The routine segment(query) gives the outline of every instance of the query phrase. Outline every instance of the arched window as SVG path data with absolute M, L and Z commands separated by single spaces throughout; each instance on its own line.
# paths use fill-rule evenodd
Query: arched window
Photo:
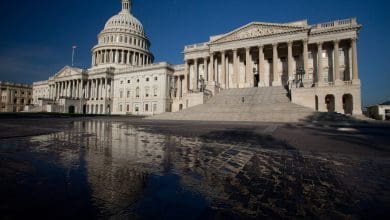
M 157 97 L 158 93 L 158 88 L 156 87 L 153 88 L 153 93 L 154 97 Z
M 149 89 L 150 91 L 149 87 L 145 87 L 145 97 L 149 97 L 149 91 L 150 93 Z

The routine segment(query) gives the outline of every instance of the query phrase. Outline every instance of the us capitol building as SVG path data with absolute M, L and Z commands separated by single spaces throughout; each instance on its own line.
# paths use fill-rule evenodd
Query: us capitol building
M 211 36 L 208 42 L 184 47 L 184 65 L 172 65 L 166 62 L 154 63 L 154 57 L 150 49 L 151 44 L 140 21 L 132 15 L 131 0 L 122 0 L 122 11 L 107 21 L 104 28 L 98 36 L 98 44 L 92 48 L 92 66 L 87 69 L 66 66 L 48 80 L 33 83 L 33 97 L 34 107 L 30 111 L 38 111 L 95 114 L 117 114 L 152 115 L 167 112 L 176 112 L 194 106 L 203 104 L 208 99 L 224 90 L 260 87 L 283 87 L 293 103 L 315 110 L 357 115 L 361 114 L 361 87 L 358 73 L 357 42 L 358 34 L 361 27 L 354 18 L 313 25 L 309 25 L 306 20 L 287 23 L 273 23 L 253 22 L 227 33 L 216 36 Z

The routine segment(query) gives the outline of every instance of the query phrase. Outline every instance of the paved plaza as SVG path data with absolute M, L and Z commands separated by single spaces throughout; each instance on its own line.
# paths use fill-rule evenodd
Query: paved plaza
M 208 122 L 188 121 L 160 121 L 121 117 L 76 117 L 41 115 L 0 115 L 0 219 L 22 219 L 26 218 L 57 219 L 91 218 L 136 219 L 252 219 L 275 218 L 315 218 L 336 219 L 385 218 L 389 216 L 390 200 L 390 124 L 355 120 L 342 116 L 323 114 L 299 123 Z

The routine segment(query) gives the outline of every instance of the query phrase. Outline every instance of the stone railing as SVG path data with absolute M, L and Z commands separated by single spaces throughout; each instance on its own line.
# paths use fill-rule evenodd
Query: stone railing
M 344 85 L 349 86 L 353 85 L 352 84 L 352 81 L 344 81 Z
M 203 48 L 207 46 L 207 43 L 201 43 L 197 44 L 189 45 L 185 46 L 185 50 L 191 50 L 196 49 Z
M 312 27 L 313 30 L 322 29 L 327 29 L 341 27 L 345 27 L 357 25 L 357 23 L 356 18 L 348 18 L 350 19 L 338 20 L 330 22 L 322 23 L 314 25 Z
M 8 86 L 23 87 L 32 88 L 32 86 L 27 84 L 14 83 L 10 82 L 4 82 L 0 81 L 0 85 L 3 86 Z

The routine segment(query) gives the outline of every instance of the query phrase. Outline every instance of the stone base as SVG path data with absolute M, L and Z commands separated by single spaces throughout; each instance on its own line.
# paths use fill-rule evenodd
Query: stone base
M 344 82 L 343 81 L 338 79 L 338 81 L 337 79 L 334 83 L 335 86 L 340 86 L 344 85 Z
M 308 79 L 304 79 L 303 82 L 304 88 L 308 88 L 312 87 L 313 83 L 312 84 L 312 80 Z
M 354 79 L 353 81 L 352 79 L 352 84 L 355 85 L 361 85 L 361 83 L 360 79 Z
M 272 86 L 282 86 L 282 82 L 280 81 L 273 81 L 272 84 Z

